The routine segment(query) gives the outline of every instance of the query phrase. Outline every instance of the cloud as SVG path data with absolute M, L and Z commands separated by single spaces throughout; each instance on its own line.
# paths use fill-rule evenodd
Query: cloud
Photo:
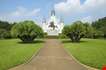
M 27 11 L 29 10 L 23 7 L 19 6 L 16 11 L 13 12 L 9 15 L 12 16 L 16 17 L 25 16 L 33 16 L 39 14 L 37 13 L 41 11 L 40 10 L 38 7 L 38 9 L 34 9 L 30 11 Z
M 80 11 L 80 1 L 78 0 L 66 0 L 65 2 L 61 2 L 57 4 L 54 5 L 54 7 L 57 12 L 61 12 L 63 14 L 67 14 L 77 12 L 79 9 Z
M 59 13 L 63 15 L 67 16 L 67 15 L 71 17 L 75 16 L 78 17 L 83 16 L 82 19 L 87 18 L 87 19 L 91 17 L 93 18 L 91 19 L 95 19 L 95 17 L 98 18 L 106 16 L 106 12 L 105 14 L 106 10 L 106 0 L 85 0 L 84 3 L 81 3 L 81 0 L 65 0 L 65 2 L 61 2 L 54 5 L 55 10 Z
M 82 10 L 85 12 L 88 12 L 92 14 L 93 16 L 93 14 L 96 15 L 99 13 L 100 14 L 102 14 L 106 12 L 106 0 L 86 0 L 83 5 L 80 6 L 82 6 Z
M 0 19 L 3 20 L 12 22 L 17 21 L 25 20 L 30 19 L 35 19 L 31 17 L 36 17 L 40 11 L 40 8 L 35 8 L 37 9 L 30 10 L 24 7 L 20 6 L 18 7 L 17 7 L 15 11 L 4 14 L 1 14 L 1 15 Z

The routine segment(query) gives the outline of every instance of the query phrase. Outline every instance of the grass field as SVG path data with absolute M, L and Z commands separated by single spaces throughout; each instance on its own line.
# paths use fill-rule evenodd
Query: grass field
M 25 62 L 26 61 L 31 58 L 31 56 L 35 53 L 42 47 L 43 43 L 43 41 L 41 40 L 37 40 L 36 42 L 30 43 L 22 43 L 20 40 L 16 39 L 10 39 L 6 40 L 0 40 L 0 70 L 6 70 L 10 68 Z
M 96 39 L 82 39 L 80 43 L 73 43 L 69 41 L 71 40 L 65 39 L 61 41 L 63 42 L 61 43 L 63 43 L 66 50 L 70 53 L 78 60 L 82 63 L 87 65 L 93 67 L 100 69 L 105 65 L 106 65 L 106 40 Z

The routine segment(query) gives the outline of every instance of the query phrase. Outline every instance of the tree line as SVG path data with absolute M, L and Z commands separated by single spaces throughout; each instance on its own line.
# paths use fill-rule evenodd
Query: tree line
M 7 38 L 5 39 L 10 38 L 11 38 L 11 36 L 10 31 L 12 27 L 14 24 L 10 24 L 9 22 L 5 21 L 0 21 L 0 39 L 2 39 Z
M 63 31 L 62 29 L 62 34 L 60 34 L 61 38 L 67 38 L 67 37 L 71 39 L 73 43 L 74 42 L 79 42 L 81 38 L 94 38 L 92 39 L 99 38 L 106 38 L 106 17 L 102 18 L 101 18 L 97 20 L 96 21 L 91 23 L 92 24 L 88 23 L 84 23 L 80 21 L 77 21 L 69 25 L 64 26 Z
M 62 34 L 59 35 L 59 37 L 64 38 L 69 38 L 74 42 L 79 42 L 81 38 L 106 38 L 106 17 L 102 18 L 101 18 L 97 20 L 96 21 L 91 23 L 92 24 L 88 23 L 84 23 L 80 21 L 77 21 L 69 25 L 65 25 L 62 31 Z M 30 42 L 34 40 L 35 38 L 39 38 L 44 37 L 45 34 L 40 26 L 35 23 L 36 22 L 25 20 L 27 21 L 23 21 L 18 23 L 14 22 L 16 23 L 11 23 L 4 21 L 0 21 L 0 39 L 16 38 L 20 38 L 22 41 L 26 42 Z
M 22 40 L 24 42 L 30 42 L 34 41 L 35 38 L 42 38 L 44 35 L 43 31 L 41 27 L 35 23 L 36 22 L 25 20 L 27 21 L 23 21 L 18 23 L 14 23 L 12 24 L 8 22 L 0 21 L 0 38 L 3 39 L 14 38 L 18 38 Z

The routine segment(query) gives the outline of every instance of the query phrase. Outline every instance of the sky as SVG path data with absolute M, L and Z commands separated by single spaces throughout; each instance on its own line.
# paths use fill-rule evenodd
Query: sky
M 53 8 L 56 12 L 56 16 L 59 18 L 63 18 L 63 19 L 65 23 L 65 24 L 69 24 L 76 21 L 80 20 L 84 22 L 90 22 L 94 21 L 98 19 L 106 16 L 106 0 L 0 0 L 0 20 L 12 22 L 17 22 L 27 20 L 31 20 L 35 21 L 39 23 L 41 23 L 43 18 L 48 19 L 50 17 L 50 13 Z

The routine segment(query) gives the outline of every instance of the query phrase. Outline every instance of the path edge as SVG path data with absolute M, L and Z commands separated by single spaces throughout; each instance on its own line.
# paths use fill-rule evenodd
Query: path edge
M 77 60 L 73 55 L 69 53 L 69 51 L 64 48 L 64 44 L 60 41 L 63 46 L 63 48 L 67 53 L 71 58 L 72 56 L 72 60 L 73 58 L 76 62 L 85 67 L 89 69 L 87 70 L 99 70 L 99 69 L 86 65 Z
M 37 56 L 40 51 L 44 46 L 44 43 L 41 48 L 40 48 L 35 52 L 33 54 L 29 59 L 30 60 L 25 60 L 25 62 L 21 64 L 20 64 L 8 69 L 9 70 L 11 70 L 17 67 L 30 63 L 30 62 L 33 58 Z M 45 44 L 45 39 L 44 42 Z

